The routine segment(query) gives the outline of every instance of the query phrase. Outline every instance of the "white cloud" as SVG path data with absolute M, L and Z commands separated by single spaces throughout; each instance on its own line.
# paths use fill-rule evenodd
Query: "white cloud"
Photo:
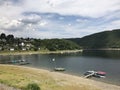
M 113 22 L 112 23 L 112 24 L 120 26 L 120 20 L 118 20 Z
M 120 28 L 120 4 L 120 0 L 0 0 L 0 32 L 10 33 L 14 33 L 17 36 L 28 37 L 47 38 L 55 38 L 76 37 L 80 37 L 93 33 L 98 32 L 109 29 Z M 29 14 L 25 15 L 24 12 L 31 12 L 34 14 Z M 45 15 L 42 16 L 41 14 L 46 14 L 44 13 L 49 13 L 49 14 L 45 16 Z M 77 17 L 78 18 L 73 18 L 73 17 Z
M 100 17 L 105 15 L 109 13 L 110 12 L 112 12 L 120 9 L 120 0 L 34 0 L 36 1 L 31 0 L 27 0 L 25 6 L 26 10 L 32 11 L 47 12 L 54 13 L 58 13 L 64 15 L 78 15 L 82 16 L 95 17 Z
M 21 21 L 24 23 L 29 24 L 30 23 L 35 24 L 41 21 L 41 16 L 34 14 L 29 14 L 31 15 L 24 16 Z
M 120 20 L 116 20 L 111 22 L 110 23 L 105 26 L 104 26 L 106 30 L 116 29 L 120 29 Z
M 4 17 L 0 18 L 0 20 L 1 24 L 0 22 L 0 28 L 3 29 L 11 29 L 11 27 L 16 27 L 16 28 L 20 26 L 22 23 L 18 20 L 16 20 L 12 19 L 14 20 L 10 20 L 7 18 Z
M 8 3 L 8 0 L 7 1 L 8 4 L 6 4 L 0 5 L 0 12 L 2 16 L 6 16 L 10 17 L 15 16 L 15 17 L 19 15 L 23 12 L 27 11 L 38 12 L 43 12 L 58 13 L 62 15 L 75 15 L 86 16 L 95 18 L 103 16 L 110 13 L 111 12 L 112 12 L 116 11 L 120 9 L 120 0 L 33 0 L 35 1 L 31 0 L 21 0 L 22 4 L 18 5 L 17 3 L 17 5 L 13 5 L 13 3 L 11 5 L 10 0 Z M 3 1 L 5 2 L 7 0 Z M 11 1 L 13 2 L 13 0 Z
M 47 22 L 43 21 L 39 23 L 40 26 L 44 26 L 47 25 Z

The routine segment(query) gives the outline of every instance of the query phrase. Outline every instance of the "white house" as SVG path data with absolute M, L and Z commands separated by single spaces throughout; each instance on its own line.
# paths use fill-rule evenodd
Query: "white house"
M 25 46 L 25 43 L 23 42 L 22 41 L 21 46 Z
M 0 47 L 0 50 L 2 50 L 2 47 Z
M 14 51 L 15 49 L 14 48 L 10 48 L 10 51 Z
M 23 51 L 26 51 L 26 48 L 22 48 Z

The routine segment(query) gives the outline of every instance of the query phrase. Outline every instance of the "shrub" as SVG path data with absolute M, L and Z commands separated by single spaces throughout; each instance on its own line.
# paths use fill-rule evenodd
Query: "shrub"
M 35 83 L 32 83 L 28 84 L 24 90 L 41 90 L 39 86 L 37 86 L 39 85 Z

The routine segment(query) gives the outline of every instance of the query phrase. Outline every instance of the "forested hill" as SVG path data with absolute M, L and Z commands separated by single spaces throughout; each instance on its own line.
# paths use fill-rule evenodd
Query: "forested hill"
M 120 29 L 116 29 L 116 30 L 109 31 L 105 31 L 103 32 L 97 33 L 87 36 L 86 36 L 82 38 L 68 39 L 74 41 L 75 42 L 84 48 L 88 49 L 92 49 L 105 48 L 120 48 Z
M 100 32 L 101 33 L 97 33 L 90 35 L 86 36 L 82 38 L 76 38 L 66 39 L 68 40 L 64 39 L 45 39 L 41 40 L 43 39 L 26 38 L 15 38 L 14 35 L 5 35 L 4 33 L 0 34 L 0 51 L 6 51 L 11 49 L 14 50 L 36 50 L 34 51 L 39 50 L 46 50 L 46 49 L 51 51 L 62 50 L 71 50 L 80 49 L 81 47 L 85 49 L 92 49 L 109 48 L 120 48 L 120 29 L 116 29 L 116 30 Z
M 14 37 L 14 35 L 6 35 L 5 33 L 1 33 L 3 34 L 0 34 L 0 51 L 31 51 L 35 50 L 33 51 L 44 50 L 56 51 L 59 50 L 73 50 L 80 49 L 80 46 L 73 42 L 69 40 L 61 39 L 43 39 L 27 38 L 22 38 Z

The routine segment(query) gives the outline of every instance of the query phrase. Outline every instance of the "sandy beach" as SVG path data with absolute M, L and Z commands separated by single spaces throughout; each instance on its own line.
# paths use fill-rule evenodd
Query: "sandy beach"
M 32 81 L 33 82 L 35 82 L 39 84 L 42 89 L 40 90 L 120 90 L 120 86 L 109 84 L 102 82 L 97 81 L 84 78 L 85 77 L 81 77 L 65 74 L 58 72 L 51 71 L 40 69 L 33 68 L 29 67 L 18 66 L 8 65 L 0 65 L 0 72 L 1 72 L 0 74 L 1 78 L 0 76 L 0 81 L 8 80 L 9 82 L 9 80 L 14 81 L 10 86 L 17 87 L 15 88 L 20 88 L 27 84 L 28 83 Z M 19 83 L 15 84 L 17 83 L 14 83 L 17 78 L 17 82 L 19 81 Z M 13 75 L 14 75 L 14 78 L 10 77 Z M 22 84 L 24 83 L 24 85 L 20 85 Z M 8 83 L 3 83 L 6 84 Z M 2 73 L 3 72 L 5 73 Z

